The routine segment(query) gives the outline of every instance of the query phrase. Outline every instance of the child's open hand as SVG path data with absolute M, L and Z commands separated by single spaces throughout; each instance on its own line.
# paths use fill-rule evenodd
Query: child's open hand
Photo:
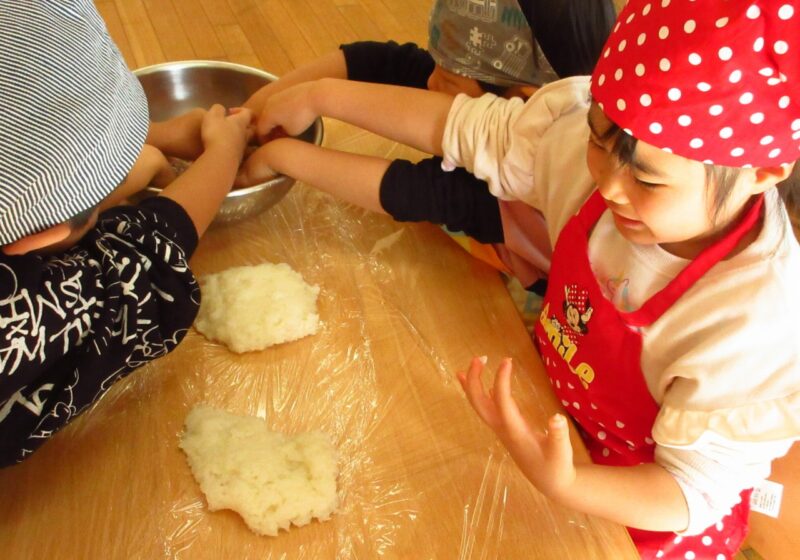
M 468 372 L 458 372 L 457 377 L 471 405 L 482 419 L 498 436 L 526 477 L 545 495 L 551 496 L 565 490 L 575 479 L 576 474 L 573 462 L 573 454 L 566 417 L 557 413 L 549 419 L 548 428 L 544 433 L 533 430 L 522 416 L 511 394 L 512 361 L 506 357 L 498 368 L 493 388 L 486 394 L 481 378 L 486 358 L 472 358 Z
M 213 150 L 228 150 L 241 159 L 252 132 L 250 125 L 253 113 L 248 109 L 231 109 L 228 115 L 222 105 L 214 104 L 204 116 L 201 132 L 203 142 L 206 152 Z
M 313 124 L 314 120 L 319 116 L 314 108 L 313 99 L 313 93 L 315 82 L 304 82 L 274 94 L 266 100 L 257 122 L 257 134 L 259 138 L 266 138 L 273 129 L 279 126 L 283 128 L 287 134 L 294 136 L 300 134 Z

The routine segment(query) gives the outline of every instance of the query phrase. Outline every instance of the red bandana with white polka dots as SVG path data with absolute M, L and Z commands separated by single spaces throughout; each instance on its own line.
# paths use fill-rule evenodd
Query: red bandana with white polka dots
M 629 0 L 606 44 L 592 78 L 592 95 L 610 119 L 634 137 L 669 152 L 706 163 L 736 167 L 758 167 L 788 164 L 800 158 L 800 13 L 797 0 Z

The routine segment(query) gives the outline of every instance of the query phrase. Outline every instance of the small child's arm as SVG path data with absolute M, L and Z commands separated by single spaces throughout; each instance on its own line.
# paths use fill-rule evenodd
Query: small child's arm
M 184 208 L 195 226 L 198 236 L 202 235 L 210 224 L 223 200 L 233 186 L 237 170 L 241 161 L 248 138 L 248 129 L 252 114 L 248 109 L 242 109 L 229 116 L 221 105 L 215 105 L 205 114 L 202 124 L 202 138 L 204 145 L 204 151 L 188 169 L 162 191 L 161 195 L 172 199 Z
M 318 116 L 324 116 L 337 119 L 432 154 L 441 154 L 443 133 L 453 98 L 447 94 L 412 88 L 326 78 L 297 85 L 274 95 L 266 102 L 257 126 L 258 136 L 263 136 L 277 126 L 281 126 L 291 135 L 300 134 L 310 126 Z
M 176 117 L 163 121 L 154 121 L 150 123 L 146 143 L 155 147 L 165 154 L 187 160 L 195 160 L 203 151 L 203 142 L 201 134 L 201 129 L 206 110 L 201 108 L 195 108 Z
M 258 116 L 269 98 L 279 92 L 301 83 L 312 81 L 327 77 L 347 80 L 348 72 L 346 60 L 342 50 L 338 49 L 288 72 L 278 79 L 262 87 L 249 97 L 243 106 L 253 111 L 254 115 Z
M 236 181 L 236 186 L 248 186 L 267 180 L 277 172 L 309 184 L 346 201 L 372 211 L 386 213 L 380 204 L 380 188 L 382 179 L 391 162 L 382 158 L 337 151 L 320 147 L 303 141 L 289 138 L 282 138 L 264 144 L 246 160 L 240 169 Z
M 673 476 L 660 466 L 654 463 L 628 467 L 616 467 L 574 463 L 566 418 L 559 414 L 550 418 L 547 431 L 543 433 L 533 430 L 522 416 L 511 394 L 510 383 L 512 367 L 511 359 L 504 359 L 497 372 L 493 388 L 486 394 L 481 381 L 484 359 L 474 357 L 467 372 L 459 372 L 457 376 L 472 406 L 481 418 L 498 436 L 524 474 L 538 490 L 556 502 L 579 511 L 611 520 L 627 526 L 646 530 L 680 532 L 687 528 L 689 520 L 688 508 L 680 488 Z
M 145 144 L 142 149 L 137 159 L 120 186 L 99 205 L 99 210 L 102 211 L 122 203 L 128 198 L 150 185 L 162 188 L 172 182 L 176 176 L 175 172 L 165 156 L 160 150 L 149 144 Z

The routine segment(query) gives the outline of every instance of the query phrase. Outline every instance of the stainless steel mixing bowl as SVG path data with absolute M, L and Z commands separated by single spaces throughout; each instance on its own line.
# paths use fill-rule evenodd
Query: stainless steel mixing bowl
M 191 60 L 173 62 L 144 67 L 134 71 L 142 85 L 148 100 L 151 119 L 155 121 L 164 120 L 181 114 L 196 107 L 208 108 L 216 102 L 228 107 L 236 107 L 242 105 L 250 95 L 266 84 L 277 79 L 274 75 L 258 69 L 242 65 L 216 61 Z M 289 177 L 280 175 L 264 183 L 241 189 L 234 189 L 227 195 L 214 220 L 215 224 L 231 223 L 262 212 L 277 203 L 289 190 L 295 181 Z M 323 138 L 323 124 L 318 118 L 310 127 L 297 138 L 320 146 Z M 157 195 L 161 189 L 149 186 L 142 195 Z

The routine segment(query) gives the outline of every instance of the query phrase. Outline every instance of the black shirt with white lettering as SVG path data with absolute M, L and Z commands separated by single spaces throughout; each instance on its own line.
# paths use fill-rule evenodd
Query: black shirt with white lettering
M 155 197 L 135 206 L 121 206 L 102 213 L 95 227 L 75 246 L 59 255 L 0 256 L 0 467 L 23 460 L 72 419 L 99 399 L 113 383 L 142 365 L 173 350 L 182 339 L 196 317 L 201 293 L 187 262 L 198 242 L 195 227 L 182 207 L 166 197 Z

